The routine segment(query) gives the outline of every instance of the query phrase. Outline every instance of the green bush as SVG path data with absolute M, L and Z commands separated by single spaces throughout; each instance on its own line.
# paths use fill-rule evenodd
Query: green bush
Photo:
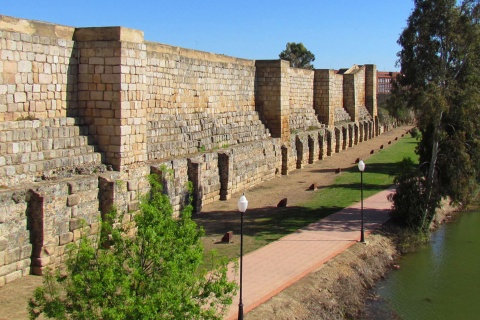
M 114 224 L 115 221 L 123 221 L 114 212 L 103 222 L 101 237 L 95 242 L 85 236 L 78 243 L 69 246 L 65 273 L 48 271 L 44 278 L 44 285 L 36 289 L 33 297 L 29 303 L 29 312 L 32 319 L 36 318 L 42 313 L 48 317 L 60 319 L 222 319 L 222 314 L 232 302 L 232 297 L 236 290 L 236 284 L 227 279 L 227 261 L 224 260 L 208 271 L 200 269 L 203 261 L 203 248 L 200 240 L 204 233 L 191 218 L 192 205 L 186 206 L 179 219 L 173 218 L 169 199 L 163 192 L 157 176 L 151 176 L 151 194 L 142 203 L 140 212 L 135 216 L 134 222 L 129 225 Z
M 392 218 L 409 229 L 420 230 L 421 228 L 425 211 L 425 204 L 423 196 L 424 190 L 424 180 L 423 176 L 414 163 L 411 158 L 404 158 L 398 165 L 398 174 L 395 178 L 394 181 L 396 185 L 396 192 L 393 197 L 393 201 Z

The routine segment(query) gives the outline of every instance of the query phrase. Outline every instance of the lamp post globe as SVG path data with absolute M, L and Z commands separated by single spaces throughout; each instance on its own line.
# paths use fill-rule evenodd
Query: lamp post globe
M 240 244 L 240 290 L 238 316 L 238 320 L 243 320 L 243 299 L 242 301 L 243 295 L 242 287 L 243 277 L 243 218 L 244 214 L 247 209 L 248 205 L 248 201 L 243 193 L 238 202 L 238 208 L 241 214 L 241 222 L 240 237 L 241 235 Z
M 358 164 L 358 168 L 360 172 L 361 176 L 361 229 L 360 242 L 364 243 L 365 242 L 364 233 L 364 221 L 363 202 L 363 173 L 365 169 L 365 164 L 363 160 L 360 160 Z
M 358 168 L 360 172 L 363 172 L 365 169 L 365 164 L 363 160 L 360 160 L 358 163 Z

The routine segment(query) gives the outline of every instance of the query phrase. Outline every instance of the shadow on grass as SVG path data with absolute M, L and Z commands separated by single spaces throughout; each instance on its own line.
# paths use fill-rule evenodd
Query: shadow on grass
M 305 232 L 317 231 L 334 232 L 350 232 L 360 230 L 360 220 L 361 214 L 359 208 L 325 207 L 321 207 L 317 209 L 310 209 L 303 207 L 289 207 L 283 208 L 267 207 L 249 210 L 244 214 L 244 236 L 250 236 L 268 242 L 275 241 L 282 237 L 292 233 L 297 234 Z M 195 219 L 196 223 L 204 228 L 207 234 L 222 234 L 232 230 L 236 234 L 240 234 L 240 213 L 237 211 L 219 211 L 196 215 Z M 385 210 L 379 210 L 364 208 L 364 219 L 365 229 L 369 228 L 373 224 L 384 223 L 386 214 Z
M 311 223 L 319 220 L 343 208 L 336 207 L 312 209 L 304 207 L 295 206 L 293 207 L 285 207 L 281 208 L 275 207 L 269 207 L 250 209 L 244 214 L 244 235 L 260 237 L 265 237 L 269 235 L 274 235 L 275 240 L 282 236 L 295 231 Z M 194 216 L 194 221 L 205 229 L 206 234 L 222 234 L 232 230 L 235 234 L 240 234 L 240 221 L 241 217 L 239 211 L 212 211 L 214 212 L 201 213 Z

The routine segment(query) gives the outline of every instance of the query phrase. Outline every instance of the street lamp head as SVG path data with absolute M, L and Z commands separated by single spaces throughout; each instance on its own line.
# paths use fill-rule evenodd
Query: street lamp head
M 246 198 L 244 194 L 240 197 L 240 198 L 238 202 L 238 207 L 239 211 L 243 213 L 247 210 L 248 204 L 248 200 Z
M 358 167 L 359 171 L 363 172 L 365 169 L 365 162 L 364 164 L 363 160 L 360 160 L 358 163 Z

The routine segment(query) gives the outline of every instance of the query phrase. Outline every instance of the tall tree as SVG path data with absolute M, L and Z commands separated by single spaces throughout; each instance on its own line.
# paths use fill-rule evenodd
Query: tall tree
M 69 257 L 66 262 L 66 274 L 47 274 L 44 279 L 44 286 L 38 288 L 29 304 L 30 318 L 36 318 L 42 313 L 49 317 L 63 319 L 222 319 L 222 312 L 231 303 L 236 284 L 227 280 L 225 262 L 208 271 L 201 269 L 203 258 L 203 249 L 200 239 L 203 233 L 191 218 L 191 205 L 185 208 L 180 219 L 173 219 L 169 198 L 162 193 L 162 189 L 157 179 L 151 178 L 152 190 L 150 198 L 142 203 L 141 212 L 135 216 L 135 225 L 113 225 L 107 221 L 103 225 L 103 237 L 98 243 L 109 244 L 108 249 L 91 242 L 87 237 L 82 238 L 78 245 L 71 245 L 69 249 Z
M 423 214 L 419 228 L 426 231 L 433 219 L 441 198 L 447 196 L 456 202 L 467 203 L 475 193 L 480 176 L 479 140 L 480 134 L 480 120 L 478 116 L 480 109 L 480 55 L 479 0 L 465 0 L 459 4 L 457 0 L 415 0 L 415 7 L 398 41 L 402 48 L 398 55 L 401 68 L 401 75 L 398 80 L 399 87 L 393 93 L 402 97 L 415 112 L 418 127 L 422 134 L 417 151 L 420 158 L 421 184 L 416 184 L 423 199 Z M 396 201 L 395 207 L 406 205 Z
M 312 63 L 315 59 L 314 54 L 307 50 L 303 44 L 303 43 L 288 42 L 286 45 L 286 49 L 282 51 L 279 55 L 280 58 L 284 60 L 290 61 L 291 67 L 309 69 L 314 69 Z

